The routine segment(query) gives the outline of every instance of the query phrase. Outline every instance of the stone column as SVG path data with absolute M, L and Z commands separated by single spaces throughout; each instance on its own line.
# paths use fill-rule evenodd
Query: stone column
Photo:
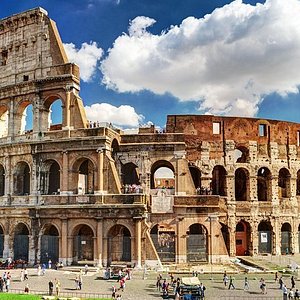
M 186 263 L 187 259 L 186 248 L 186 237 L 184 228 L 185 228 L 183 220 L 185 219 L 179 215 L 176 220 L 176 242 L 175 244 L 176 248 L 175 259 L 176 263 Z
M 137 218 L 135 224 L 135 235 L 136 253 L 136 266 L 137 268 L 141 268 L 142 264 L 141 258 L 142 256 L 142 233 L 141 235 L 142 227 L 142 222 L 140 218 Z
M 257 255 L 258 253 L 259 240 L 258 235 L 258 222 L 256 221 L 255 220 L 252 224 L 251 236 L 253 249 L 252 252 L 253 252 L 252 255 Z
M 68 239 L 67 245 L 68 243 L 67 250 L 67 265 L 71 265 L 73 262 L 73 253 L 74 241 L 74 237 L 72 236 L 67 236 L 67 241 Z
M 60 179 L 60 184 L 61 190 L 60 194 L 63 195 L 65 194 L 66 196 L 69 192 L 69 168 L 68 155 L 68 151 L 63 151 L 62 154 L 63 158 L 62 159 L 62 175 Z
M 34 238 L 36 238 L 32 235 L 30 235 L 28 236 L 29 240 L 28 255 L 28 262 L 30 265 L 34 265 L 35 261 L 35 251 L 36 251 L 35 247 L 35 243 Z
M 61 222 L 61 235 L 59 241 L 59 260 L 65 265 L 69 264 L 68 263 L 68 220 L 66 219 L 62 219 Z
M 184 160 L 186 153 L 184 150 L 182 151 L 174 151 L 174 156 L 176 161 L 175 174 L 175 191 L 176 195 L 186 195 L 185 184 L 185 176 L 182 176 L 182 171 L 185 170 L 184 167 L 185 163 Z
M 98 190 L 94 192 L 96 193 L 94 194 L 103 194 L 104 186 L 104 153 L 104 149 L 100 148 L 98 150 L 97 148 L 98 156 L 98 171 L 97 176 Z
M 236 242 L 235 233 L 236 225 L 236 221 L 234 216 L 230 216 L 228 222 L 229 231 L 230 249 L 230 256 L 235 256 L 236 254 Z
M 103 244 L 103 220 L 101 219 L 99 219 L 97 223 L 97 257 L 96 255 L 97 263 L 98 267 L 102 267 L 102 262 Z
M 63 107 L 63 127 L 62 129 L 66 130 L 70 129 L 71 118 L 69 117 L 71 116 L 70 113 L 71 93 L 71 91 L 70 87 L 66 87 L 65 101 Z
M 252 201 L 256 201 L 258 200 L 257 195 L 257 176 L 252 174 L 251 176 L 250 174 L 249 181 L 249 186 L 250 190 L 249 193 L 250 199 L 248 200 Z
M 4 241 L 3 258 L 5 259 L 9 257 L 10 257 L 14 256 L 12 255 L 13 253 L 13 249 L 10 248 L 10 245 L 13 245 L 13 243 L 10 243 L 10 239 L 14 238 L 9 235 L 10 234 L 5 233 L 4 237 Z
M 234 183 L 235 176 L 233 174 L 230 174 L 226 175 L 226 191 L 227 199 L 230 201 L 235 201 L 235 181 Z
M 272 176 L 271 183 L 271 193 L 268 194 L 268 198 L 271 197 L 273 197 L 269 200 L 271 200 L 273 205 L 279 205 L 278 188 L 278 176 Z
M 272 225 L 273 225 L 273 236 L 271 237 L 274 237 L 272 241 L 272 245 L 273 251 L 272 249 L 272 254 L 276 255 L 280 255 L 281 253 L 281 229 L 279 225 L 279 222 L 278 217 L 276 217 Z
M 103 237 L 103 247 L 102 251 L 103 249 L 102 258 L 103 266 L 107 266 L 108 264 L 108 239 L 107 237 Z

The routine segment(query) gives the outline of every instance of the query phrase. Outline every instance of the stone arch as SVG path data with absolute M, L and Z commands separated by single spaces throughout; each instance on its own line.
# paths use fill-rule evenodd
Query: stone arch
M 272 197 L 272 181 L 271 183 L 272 178 L 270 170 L 266 167 L 262 167 L 258 170 L 257 177 L 257 195 L 258 201 L 271 201 Z
M 53 159 L 49 159 L 44 162 L 42 166 L 42 169 L 40 173 L 40 188 L 41 194 L 51 195 L 54 194 L 58 194 L 60 190 L 60 172 L 61 168 L 59 163 L 55 160 Z
M 35 103 L 34 99 L 28 98 L 24 98 L 19 101 L 16 106 L 14 118 L 14 123 L 15 133 L 16 135 L 25 134 L 27 130 L 28 133 L 29 132 L 33 131 L 33 123 L 34 107 Z M 30 127 L 28 123 L 26 127 L 26 122 L 30 122 Z M 25 117 L 28 116 L 30 117 Z
M 128 163 L 124 164 L 123 164 L 121 168 L 122 170 L 122 181 L 123 185 L 131 185 L 135 184 L 136 185 L 140 185 L 138 170 L 138 166 L 131 162 Z
M 290 178 L 291 176 L 289 170 L 285 168 L 281 168 L 279 171 L 278 180 L 278 188 L 279 198 L 286 198 L 290 197 Z
M 272 253 L 273 237 L 273 228 L 270 221 L 264 220 L 263 220 L 259 223 L 258 228 L 258 252 L 261 253 Z
M 22 260 L 28 262 L 29 252 L 29 238 L 30 232 L 28 227 L 27 224 L 20 222 L 15 226 L 14 231 L 14 241 L 13 245 L 14 255 L 14 260 Z
M 73 261 L 74 263 L 78 263 L 80 261 L 93 261 L 94 259 L 94 241 L 95 233 L 93 229 L 89 225 L 85 224 L 78 224 L 73 230 Z
M 24 161 L 22 161 L 17 163 L 14 169 L 14 194 L 17 195 L 29 195 L 30 193 L 31 179 L 31 172 L 30 167 L 28 163 Z
M 207 228 L 203 225 L 199 223 L 195 223 L 191 225 L 190 225 L 188 230 L 186 234 L 186 243 L 187 247 L 186 251 L 187 255 L 187 261 L 190 262 L 207 262 L 208 258 L 208 233 Z
M 60 130 L 67 125 L 65 121 L 66 109 L 64 96 L 59 93 L 51 95 L 50 95 L 45 98 L 43 102 L 43 110 L 41 113 L 43 114 L 42 121 L 43 122 L 42 127 L 45 130 Z M 56 113 L 55 117 L 52 113 L 52 109 L 54 109 Z M 50 123 L 50 119 L 56 123 L 51 125 Z
M 189 169 L 191 176 L 193 180 L 195 190 L 202 192 L 201 191 L 201 172 L 199 168 L 193 165 L 189 165 Z
M 41 243 L 40 250 L 41 248 L 40 262 L 42 263 L 46 263 L 50 260 L 54 263 L 58 262 L 59 258 L 59 231 L 55 224 L 47 223 L 42 227 Z
M 224 167 L 220 165 L 218 165 L 214 167 L 212 173 L 212 194 L 215 195 L 226 196 L 226 179 L 227 173 Z
M 0 166 L 0 196 L 3 196 L 5 193 L 5 170 L 3 165 L 1 163 Z
M 236 254 L 237 256 L 241 256 L 250 255 L 250 251 L 251 235 L 251 227 L 249 223 L 243 220 L 241 220 L 241 221 L 237 223 L 235 233 Z
M 132 236 L 129 229 L 125 226 L 124 225 L 116 224 L 111 227 L 108 231 L 107 235 L 108 243 L 108 265 L 111 265 L 112 262 L 131 262 L 132 258 L 131 241 Z
M 5 137 L 8 135 L 9 121 L 9 110 L 7 105 L 1 104 L 0 107 L 0 138 Z
M 150 183 L 151 185 L 151 189 L 159 188 L 164 187 L 169 187 L 167 188 L 175 187 L 175 176 L 174 178 L 175 170 L 173 165 L 171 162 L 164 160 L 159 160 L 152 164 L 151 169 L 151 179 Z M 162 170 L 162 168 L 166 168 L 167 169 L 173 173 L 173 178 L 159 178 L 155 176 L 156 172 L 160 169 Z
M 236 163 L 247 163 L 249 160 L 249 149 L 245 146 L 237 146 L 235 150 L 234 151 L 234 159 Z
M 73 190 L 75 194 L 92 194 L 94 193 L 95 183 L 95 172 L 96 168 L 95 164 L 90 158 L 84 157 L 79 157 L 74 163 L 72 168 L 73 174 L 73 180 L 70 182 L 73 186 L 72 190 Z
M 159 257 L 162 263 L 163 262 L 175 262 L 175 230 L 171 227 L 170 227 L 166 224 L 157 224 L 152 227 L 150 231 L 150 235 Z
M 293 253 L 292 246 L 292 228 L 290 224 L 291 223 L 286 222 L 282 224 L 281 229 L 281 253 L 284 254 L 289 254 Z
M 235 172 L 235 197 L 236 201 L 248 201 L 250 197 L 250 189 L 249 176 L 249 172 L 247 169 L 243 168 L 238 168 Z

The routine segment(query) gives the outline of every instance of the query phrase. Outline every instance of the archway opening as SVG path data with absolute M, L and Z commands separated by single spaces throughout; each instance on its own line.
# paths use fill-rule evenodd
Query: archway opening
M 115 139 L 114 138 L 111 145 L 111 149 L 112 153 L 111 155 L 114 160 L 116 160 L 117 156 L 117 154 L 119 151 L 119 144 L 117 140 Z
M 197 194 L 201 193 L 201 171 L 196 167 L 192 165 L 190 165 L 189 168 L 189 170 L 193 180 L 195 190 L 197 191 Z
M 53 101 L 49 108 L 48 121 L 48 130 L 52 131 L 56 130 L 60 130 L 62 129 L 63 115 L 62 107 L 63 105 L 61 99 L 55 99 L 57 100 Z
M 230 255 L 230 238 L 229 229 L 227 225 L 223 223 L 220 222 L 221 227 L 221 231 L 222 235 L 225 245 L 227 252 L 228 255 Z
M 248 198 L 249 192 L 249 173 L 246 169 L 242 168 L 240 168 L 235 171 L 235 197 L 236 201 L 245 201 L 249 200 L 249 196 Z
M 5 137 L 8 135 L 9 119 L 9 112 L 7 108 L 7 107 L 2 105 L 1 107 L 0 105 L 0 138 Z
M 122 166 L 123 185 L 138 185 L 140 184 L 138 172 L 138 168 L 134 163 L 130 162 L 123 165 Z
M 234 150 L 234 158 L 236 163 L 247 163 L 248 161 L 249 155 L 249 151 L 246 147 L 242 146 L 238 147 Z
M 207 234 L 207 230 L 204 225 L 196 223 L 190 226 L 186 236 L 187 242 L 187 261 L 190 262 L 207 262 L 208 258 L 208 244 L 207 240 L 208 236 Z
M 29 241 L 29 231 L 27 227 L 24 223 L 20 223 L 15 227 L 14 238 L 14 247 L 13 245 L 14 253 L 14 260 L 21 260 L 27 262 L 28 262 Z
M 50 259 L 54 264 L 58 262 L 59 258 L 59 234 L 57 228 L 53 225 L 50 225 L 46 226 L 43 234 L 41 237 L 41 263 L 47 263 Z
M 21 134 L 25 134 L 30 133 L 33 131 L 33 105 L 29 103 L 28 104 L 25 108 L 24 108 L 21 120 Z
M 284 254 L 290 254 L 293 252 L 292 249 L 292 242 L 291 225 L 288 223 L 284 223 L 281 228 L 281 253 Z
M 264 167 L 263 167 L 259 169 L 257 175 L 257 193 L 258 201 L 267 201 L 270 199 L 272 199 L 271 188 L 271 173 L 268 168 Z
M 261 221 L 258 226 L 258 233 L 259 237 L 258 252 L 261 253 L 272 253 L 272 235 L 273 235 L 271 223 L 268 221 Z
M 20 162 L 16 165 L 14 175 L 14 194 L 17 195 L 29 195 L 30 193 L 30 185 L 31 181 L 30 176 L 30 170 L 29 165 L 25 162 Z
M 86 159 L 80 164 L 78 172 L 78 194 L 93 194 L 94 192 L 94 166 L 91 160 L 87 159 Z
M 290 175 L 289 171 L 285 168 L 281 168 L 279 172 L 278 183 L 278 188 L 279 198 L 286 198 L 290 196 Z
M 227 173 L 224 167 L 222 166 L 215 166 L 212 173 L 212 194 L 215 195 L 226 196 L 226 177 Z
M 175 178 L 174 173 L 175 173 L 173 165 L 170 162 L 162 160 L 163 161 L 158 161 L 152 165 L 151 170 L 151 189 L 167 189 L 171 190 L 170 192 L 175 189 Z
M 94 259 L 94 241 L 93 236 L 94 238 L 93 230 L 87 225 L 81 225 L 77 227 L 77 228 L 74 235 L 73 245 L 73 261 L 74 263 L 78 263 L 80 261 L 93 261 Z
M 56 161 L 52 160 L 51 160 L 44 162 L 42 170 L 40 174 L 40 186 L 41 194 L 54 195 L 58 194 L 60 190 L 60 167 L 59 165 Z
M 127 227 L 126 227 L 122 225 L 115 225 L 109 230 L 108 235 L 108 264 L 110 265 L 114 262 L 131 262 L 131 236 L 130 232 Z
M 171 228 L 166 225 L 156 225 L 151 229 L 150 234 L 153 242 L 161 262 L 175 262 L 175 231 Z
M 236 255 L 239 256 L 245 256 L 250 255 L 250 247 L 251 233 L 250 224 L 244 221 L 240 221 L 236 226 L 236 231 L 235 235 L 236 241 Z

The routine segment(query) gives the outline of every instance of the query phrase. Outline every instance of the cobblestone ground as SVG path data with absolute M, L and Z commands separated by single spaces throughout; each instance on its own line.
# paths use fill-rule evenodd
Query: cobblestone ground
M 235 290 L 229 290 L 223 286 L 221 273 L 210 280 L 210 275 L 200 275 L 199 277 L 206 287 L 206 299 L 241 299 L 245 300 L 250 299 L 282 299 L 282 294 L 277 283 L 274 282 L 274 276 L 270 274 L 260 275 L 247 275 L 250 285 L 249 291 L 243 291 L 243 284 L 245 275 L 235 275 Z M 12 278 L 11 289 L 23 289 L 28 282 L 31 291 L 43 291 L 47 292 L 49 280 L 57 278 L 61 281 L 61 291 L 72 292 L 76 292 L 75 287 L 75 277 L 80 273 L 64 269 L 58 270 L 48 270 L 44 276 L 37 276 L 36 269 L 29 269 L 29 280 L 24 282 L 20 282 L 20 270 L 11 270 Z M 126 288 L 124 292 L 120 292 L 123 296 L 123 300 L 153 300 L 162 299 L 160 292 L 157 290 L 155 285 L 157 273 L 150 272 L 144 280 L 142 272 L 134 271 L 132 280 L 126 281 Z M 110 294 L 113 285 L 119 287 L 117 280 L 104 280 L 98 276 L 102 275 L 95 272 L 89 272 L 87 276 L 83 275 L 83 285 L 82 292 L 91 293 L 101 293 Z M 264 276 L 267 286 L 267 295 L 261 295 L 259 288 L 259 279 Z M 284 277 L 284 281 L 290 288 L 290 277 Z M 300 286 L 300 282 L 296 281 L 296 288 Z M 169 280 L 167 273 L 162 275 Z M 2 276 L 4 270 L 0 270 Z M 189 276 L 188 274 L 183 276 Z

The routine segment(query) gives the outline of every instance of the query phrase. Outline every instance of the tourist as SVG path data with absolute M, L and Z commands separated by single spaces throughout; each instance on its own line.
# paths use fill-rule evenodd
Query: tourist
M 59 296 L 60 288 L 60 281 L 57 279 L 55 279 L 55 284 L 56 294 L 57 298 Z
M 283 290 L 281 289 L 283 289 L 283 284 L 282 275 L 279 279 L 279 289 Z
M 28 271 L 25 267 L 24 272 L 24 280 L 28 280 Z
M 115 299 L 116 297 L 116 287 L 114 286 L 112 286 L 112 298 Z
M 200 295 L 200 299 L 202 299 L 200 300 L 205 299 L 205 292 L 206 288 L 201 281 L 199 288 Z
M 78 286 L 80 291 L 82 289 L 83 281 L 82 275 L 79 275 L 78 282 Z
M 298 289 L 296 289 L 295 294 L 295 300 L 299 300 L 300 298 L 300 293 Z
M 54 285 L 51 279 L 48 284 L 49 288 L 49 296 L 52 296 L 53 294 L 53 289 Z
M 38 264 L 37 271 L 37 276 L 40 276 L 41 274 L 41 268 L 40 264 Z
M 288 294 L 288 299 L 290 300 L 294 300 L 294 293 L 293 289 L 290 289 L 289 293 Z
M 230 276 L 229 280 L 229 284 L 228 289 L 231 289 L 231 286 L 234 290 L 235 288 L 235 287 L 233 283 L 233 279 L 234 280 L 232 276 Z
M 260 280 L 260 286 L 261 292 L 262 294 L 266 294 L 267 293 L 266 290 L 266 284 L 264 279 L 262 277 Z
M 223 277 L 223 282 L 225 287 L 227 287 L 228 279 L 228 277 L 226 272 L 225 270 Z
M 75 278 L 75 289 L 78 290 L 79 290 L 79 279 L 77 275 Z
M 3 292 L 4 282 L 3 278 L 0 276 L 0 292 Z
M 25 270 L 21 269 L 20 276 L 20 281 L 23 282 L 24 280 L 24 271 Z
M 6 283 L 6 291 L 9 292 L 10 287 L 10 283 L 11 279 L 8 277 L 6 280 L 5 285 Z
M 244 282 L 244 291 L 248 290 L 247 291 L 249 290 L 249 282 L 247 278 L 248 277 L 245 277 Z
M 43 262 L 42 267 L 42 275 L 44 276 L 46 272 L 46 266 Z
M 277 283 L 278 279 L 278 272 L 275 272 L 275 283 Z
M 294 289 L 295 287 L 295 280 L 293 275 L 291 278 L 291 288 Z
M 88 273 L 88 265 L 86 264 L 84 268 L 85 275 L 89 274 Z
M 28 294 L 29 292 L 29 286 L 27 283 L 25 286 L 24 292 Z
M 283 284 L 282 287 L 283 296 L 283 300 L 288 300 L 288 291 L 285 284 Z
M 48 269 L 51 269 L 52 267 L 52 263 L 51 259 L 49 259 L 48 264 Z
M 158 291 L 162 290 L 161 289 L 161 276 L 158 276 L 157 279 L 156 286 Z

